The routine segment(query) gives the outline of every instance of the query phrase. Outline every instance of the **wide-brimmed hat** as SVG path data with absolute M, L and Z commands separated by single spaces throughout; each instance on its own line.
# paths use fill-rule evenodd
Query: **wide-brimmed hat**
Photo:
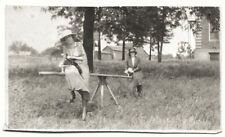
M 138 54 L 137 53 L 136 48 L 132 47 L 134 48 L 129 49 L 129 54 L 132 53 Z
M 74 34 L 71 30 L 66 30 L 64 31 L 59 34 L 59 40 L 61 40 L 65 38 L 65 37 L 72 36 L 74 37 L 75 36 L 75 32 Z

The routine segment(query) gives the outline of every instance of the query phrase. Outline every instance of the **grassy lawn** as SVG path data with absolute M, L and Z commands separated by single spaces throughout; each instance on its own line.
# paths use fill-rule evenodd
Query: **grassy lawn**
M 20 128 L 67 129 L 157 129 L 173 129 L 196 130 L 211 130 L 220 129 L 220 77 L 219 62 L 206 62 L 184 61 L 177 62 L 175 61 L 168 61 L 159 64 L 155 62 L 144 61 L 142 62 L 144 77 L 143 79 L 144 83 L 143 87 L 144 97 L 137 99 L 131 95 L 131 89 L 130 80 L 126 79 L 118 79 L 114 78 L 108 79 L 111 88 L 114 92 L 120 104 L 120 107 L 116 106 L 113 101 L 108 92 L 105 92 L 104 107 L 101 111 L 99 107 L 100 103 L 99 94 L 94 100 L 97 106 L 95 109 L 90 107 L 86 121 L 81 121 L 81 101 L 79 93 L 74 104 L 67 103 L 70 95 L 68 91 L 66 82 L 64 76 L 39 76 L 37 71 L 54 70 L 59 70 L 56 65 L 56 61 L 49 61 L 48 59 L 35 57 L 24 58 L 20 57 L 9 57 L 9 83 L 8 87 L 9 99 L 9 128 Z M 95 72 L 114 74 L 123 74 L 124 68 L 124 62 L 101 62 L 95 61 Z M 90 77 L 90 88 L 92 93 L 98 81 L 96 77 Z

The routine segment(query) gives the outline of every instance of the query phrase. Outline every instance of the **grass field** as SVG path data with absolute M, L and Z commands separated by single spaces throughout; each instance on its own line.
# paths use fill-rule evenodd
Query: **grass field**
M 37 57 L 9 57 L 9 80 L 8 84 L 9 102 L 9 128 L 50 129 L 124 129 L 148 129 L 152 130 L 159 129 L 172 129 L 195 130 L 213 130 L 220 129 L 220 77 L 219 62 L 205 62 L 183 61 L 178 62 L 174 61 L 169 61 L 161 63 L 145 61 L 142 62 L 144 77 L 143 79 L 144 83 L 143 87 L 144 97 L 137 99 L 131 96 L 130 81 L 126 79 L 108 79 L 110 86 L 114 92 L 121 106 L 119 107 L 115 105 L 108 92 L 105 92 L 104 107 L 101 111 L 99 107 L 94 109 L 90 107 L 86 121 L 81 121 L 81 101 L 78 93 L 77 98 L 74 104 L 66 103 L 70 96 L 64 76 L 39 76 L 37 71 L 55 70 L 59 70 L 56 65 L 56 61 L 49 61 L 48 59 Z M 124 68 L 123 62 L 97 62 L 95 64 L 95 71 L 100 73 L 123 74 Z M 97 77 L 90 77 L 90 88 L 92 93 L 97 83 Z M 97 106 L 100 104 L 98 96 L 94 99 Z

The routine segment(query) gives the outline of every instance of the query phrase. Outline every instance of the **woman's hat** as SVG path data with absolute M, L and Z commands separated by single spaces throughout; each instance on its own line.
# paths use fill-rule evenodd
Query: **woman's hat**
M 64 31 L 63 32 L 59 34 L 59 39 L 61 40 L 66 37 L 71 36 L 75 36 L 74 32 L 73 34 L 71 30 L 66 30 Z
M 129 50 L 129 54 L 132 53 L 138 54 L 137 53 L 136 48 L 132 47 L 134 48 L 132 48 Z

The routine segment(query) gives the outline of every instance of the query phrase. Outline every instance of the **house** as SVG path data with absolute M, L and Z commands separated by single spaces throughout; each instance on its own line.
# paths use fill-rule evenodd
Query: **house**
M 122 60 L 122 41 L 117 42 L 119 43 L 111 42 L 106 36 L 102 35 L 101 35 L 101 54 L 102 60 Z M 98 59 L 98 42 L 99 34 L 98 32 L 94 32 L 94 46 L 93 57 L 94 59 Z M 147 52 L 146 46 L 142 45 L 144 46 L 140 48 L 137 48 L 138 56 L 139 56 L 144 59 L 148 59 L 149 53 L 148 55 L 149 49 Z M 128 50 L 133 47 L 133 42 L 126 42 L 125 45 L 125 59 L 128 54 Z M 117 41 L 116 37 L 114 37 L 114 41 Z M 147 47 L 149 47 L 148 45 Z M 153 56 L 153 53 L 152 54 Z
M 212 60 L 219 60 L 220 44 L 220 42 L 219 31 L 212 31 L 212 26 L 208 20 L 207 21 L 206 17 L 201 18 L 203 19 L 197 20 L 197 22 L 202 28 L 201 30 L 197 32 L 196 37 L 196 48 L 194 52 L 194 58 L 197 60 L 203 60 L 207 61 Z
M 121 60 L 122 58 L 122 46 L 106 46 L 102 51 L 103 55 L 102 59 L 106 59 L 104 57 L 105 55 L 103 54 L 107 54 L 112 56 L 112 58 L 110 59 L 115 60 Z M 125 54 L 127 54 L 127 50 L 125 50 Z
M 121 60 L 122 58 L 122 44 L 119 44 L 119 46 L 107 46 L 102 50 L 103 52 L 102 51 L 103 58 L 104 60 L 104 54 L 106 54 L 107 53 L 112 55 L 112 59 L 115 60 Z M 148 55 L 146 51 L 145 51 L 143 47 L 137 47 L 136 49 L 139 57 L 143 59 L 148 59 Z M 129 49 L 133 47 L 133 44 L 131 43 L 126 43 L 125 50 L 125 59 L 128 55 L 128 53 Z

